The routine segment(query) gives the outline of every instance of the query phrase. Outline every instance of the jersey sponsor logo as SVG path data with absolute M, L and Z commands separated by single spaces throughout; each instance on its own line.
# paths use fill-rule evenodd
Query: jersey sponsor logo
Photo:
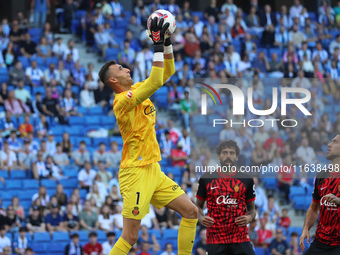
M 211 190 L 218 188 L 218 186 L 214 187 L 211 187 Z
M 153 105 L 149 105 L 145 107 L 144 112 L 145 115 L 148 115 L 156 111 L 154 106 Z
M 127 97 L 131 99 L 133 94 L 132 90 L 131 92 L 130 90 L 127 94 Z
M 132 213 L 135 217 L 136 216 L 139 214 L 139 207 L 134 207 L 133 211 L 132 209 Z
M 323 187 L 319 190 L 323 191 L 322 190 L 328 187 L 327 185 L 326 187 Z
M 337 210 L 337 206 L 338 208 L 337 204 L 328 202 L 323 198 L 325 197 L 322 197 L 320 201 L 320 206 L 324 206 L 323 205 L 329 208 L 326 209 L 331 210 Z
M 237 192 L 239 191 L 239 185 L 235 185 L 234 187 L 234 191 Z
M 237 205 L 238 203 L 237 204 L 237 199 L 229 198 L 229 195 L 226 196 L 222 195 L 220 196 L 216 199 L 216 203 L 220 205 L 220 204 L 233 205 Z
M 179 187 L 179 185 L 174 185 L 172 188 L 173 191 L 176 191 Z

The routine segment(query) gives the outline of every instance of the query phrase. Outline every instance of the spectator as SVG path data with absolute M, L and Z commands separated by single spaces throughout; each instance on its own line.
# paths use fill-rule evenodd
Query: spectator
M 261 247 L 266 250 L 268 246 L 270 238 L 272 237 L 272 233 L 271 231 L 266 229 L 266 224 L 268 223 L 268 219 L 264 218 L 263 217 L 260 221 L 260 227 L 257 232 L 259 237 L 258 244 Z
M 70 116 L 81 116 L 80 112 L 79 114 L 78 112 L 75 99 L 71 98 L 72 94 L 71 90 L 67 89 L 64 92 L 64 96 L 60 102 L 62 114 L 64 115 L 68 123 Z
M 4 102 L 4 104 L 6 111 L 10 111 L 13 114 L 17 116 L 21 115 L 25 113 L 30 113 L 30 110 L 28 106 L 23 102 L 19 99 L 16 99 L 15 96 L 15 92 L 14 90 L 10 90 L 8 93 L 8 97 Z
M 276 231 L 276 238 L 272 240 L 269 247 L 272 254 L 282 254 L 286 255 L 290 254 L 290 251 L 288 245 L 284 239 L 283 238 L 283 230 L 280 228 L 279 227 Z
M 79 239 L 79 234 L 75 233 L 74 232 L 71 236 L 71 242 L 65 246 L 65 251 L 64 255 L 82 255 L 84 254 L 82 245 L 80 244 Z
M 110 215 L 110 209 L 107 205 L 103 205 L 101 209 L 101 213 L 98 217 L 98 227 L 99 229 L 104 231 L 107 233 L 108 233 L 114 229 L 113 220 L 114 222 L 114 217 L 111 213 Z
M 175 166 L 184 167 L 186 164 L 187 159 L 188 161 L 188 155 L 184 152 L 182 148 L 183 148 L 183 144 L 180 140 L 178 143 L 177 141 L 177 148 L 172 150 L 171 155 L 173 164 L 171 165 Z
M 196 109 L 196 105 L 194 101 L 195 100 L 190 99 L 189 96 L 189 91 L 187 88 L 184 93 L 185 98 L 180 101 L 181 108 L 181 112 L 183 117 L 183 120 L 185 128 L 190 130 L 190 117 L 195 114 L 194 113 Z
M 79 218 L 73 214 L 73 205 L 71 204 L 67 204 L 65 214 L 64 212 L 63 219 L 63 227 L 66 231 L 70 232 L 71 231 L 75 231 L 79 230 Z
M 36 50 L 37 46 L 35 42 L 31 41 L 31 35 L 28 33 L 27 32 L 24 36 L 24 40 L 23 41 L 20 49 L 21 55 L 25 56 L 25 57 L 29 58 L 33 57 L 36 53 L 37 52 Z
M 262 74 L 268 73 L 266 72 L 270 70 L 270 68 L 268 60 L 263 51 L 260 51 L 258 54 L 257 60 L 256 58 L 252 63 L 252 68 L 256 71 Z
M 97 174 L 95 170 L 91 169 L 91 163 L 88 161 L 86 161 L 84 165 L 84 167 L 78 174 L 78 180 L 81 188 L 89 190 L 93 183 L 94 179 L 96 175 Z
M 206 239 L 206 229 L 201 229 L 199 234 L 200 240 L 196 243 L 195 250 L 195 255 L 205 255 L 206 253 L 206 244 L 207 246 Z
M 58 202 L 58 206 L 61 207 L 66 205 L 67 203 L 67 197 L 65 193 L 64 194 L 64 190 L 62 184 L 59 183 L 56 188 L 56 193 L 52 196 L 56 197 L 56 198 Z
M 52 118 L 58 117 L 60 123 L 63 124 L 66 122 L 61 114 L 61 110 L 57 99 L 53 98 L 52 97 L 52 92 L 50 88 L 46 88 L 46 97 L 43 99 L 42 104 L 43 113 Z
M 122 230 L 123 226 L 123 217 L 121 213 L 122 211 L 122 209 L 120 205 L 116 205 L 114 208 L 113 214 L 114 216 L 114 227 L 117 229 Z
M 73 158 L 77 166 L 82 167 L 84 166 L 85 162 L 90 161 L 90 155 L 89 151 L 86 150 L 86 145 L 85 141 L 81 141 L 79 144 L 79 149 L 73 153 Z
M 1 65 L 6 64 L 7 68 L 9 68 L 13 66 L 17 61 L 17 54 L 14 48 L 14 45 L 12 41 L 10 41 L 5 49 L 2 50 L 2 52 L 0 52 L 0 59 Z
M 74 47 L 74 42 L 72 39 L 68 41 L 68 47 L 69 48 L 65 49 L 64 54 L 64 59 L 65 61 L 67 57 L 70 53 L 72 57 L 72 60 L 74 63 L 78 61 L 79 59 L 79 51 L 78 49 Z
M 21 221 L 25 219 L 25 213 L 24 208 L 20 205 L 19 200 L 20 199 L 16 196 L 15 196 L 13 197 L 12 198 L 12 202 L 11 206 L 13 207 L 14 211 L 14 213 L 20 218 L 20 222 Z
M 65 231 L 63 224 L 63 217 L 60 215 L 59 208 L 58 204 L 52 204 L 51 213 L 48 214 L 47 213 L 45 222 L 46 222 L 47 231 L 51 234 L 56 231 Z
M 258 246 L 259 237 L 257 231 L 255 230 L 257 225 L 257 219 L 255 218 L 249 225 L 248 229 L 249 233 L 249 237 L 251 241 L 254 246 Z
M 37 49 L 37 56 L 40 57 L 45 58 L 50 57 L 52 53 L 46 37 L 42 36 L 39 41 L 39 44 L 36 49 Z
M 85 75 L 86 75 L 83 69 L 82 69 L 79 61 L 77 61 L 74 63 L 74 67 L 71 70 L 71 75 L 69 79 L 69 80 L 72 84 L 73 85 L 82 87 L 85 81 Z
M 89 234 L 90 242 L 85 245 L 84 248 L 84 255 L 102 255 L 103 253 L 102 254 L 103 249 L 101 244 L 97 242 L 97 234 L 96 232 L 92 232 Z
M 315 62 L 315 57 L 318 55 L 320 59 L 320 61 L 322 64 L 326 64 L 328 61 L 328 55 L 327 51 L 322 48 L 322 46 L 321 42 L 319 42 L 316 44 L 316 48 L 313 52 L 312 58 Z
M 93 90 L 98 88 L 98 78 L 99 80 L 98 71 L 97 73 L 94 69 L 94 65 L 91 63 L 89 63 L 88 66 L 88 70 L 85 78 L 89 85 L 89 89 Z M 84 85 L 85 87 L 85 84 Z
M 10 134 L 10 136 L 7 140 L 9 145 L 9 149 L 15 153 L 16 153 L 17 156 L 17 154 L 20 150 L 22 145 L 20 140 L 17 137 L 17 132 L 14 130 L 12 130 Z
M 278 222 L 278 226 L 280 226 L 278 227 L 285 228 L 287 232 L 289 227 L 290 227 L 291 221 L 289 216 L 288 215 L 288 210 L 289 209 L 286 208 L 282 209 L 282 215 L 283 216 L 279 217 Z
M 32 234 L 35 232 L 42 232 L 46 231 L 44 219 L 40 214 L 39 211 L 39 207 L 37 206 L 33 206 L 32 209 L 32 214 L 27 217 L 26 220 L 26 226 L 30 233 Z
M 173 247 L 171 243 L 166 243 L 165 247 L 165 251 L 160 254 L 161 255 L 175 255 L 175 253 L 173 251 Z
M 13 207 L 11 205 L 7 207 L 7 215 L 8 221 L 7 221 L 9 225 L 8 226 L 7 231 L 12 234 L 18 233 L 19 229 L 21 226 L 21 220 L 19 216 L 16 213 Z
M 301 47 L 302 42 L 306 40 L 306 36 L 300 31 L 298 30 L 298 26 L 293 24 L 291 32 L 289 34 L 290 40 L 293 46 L 296 47 Z
M 102 244 L 103 250 L 103 255 L 109 255 L 110 252 L 115 242 L 116 236 L 117 235 L 113 232 L 107 232 L 107 241 Z
M 1 121 L 1 122 L 0 130 L 5 133 L 1 135 L 9 135 L 12 130 L 15 130 L 16 126 L 15 127 L 13 121 L 12 117 L 12 113 L 10 111 L 6 111 L 5 114 L 5 119 L 4 117 Z
M 91 188 L 91 192 L 89 192 L 86 196 L 86 200 L 90 200 L 90 199 L 94 198 L 96 202 L 96 207 L 100 208 L 104 202 L 105 200 L 105 194 L 103 194 L 100 192 L 99 191 L 98 185 L 95 183 L 94 183 Z
M 45 160 L 49 154 L 49 153 L 48 149 L 47 151 L 46 140 L 42 140 L 44 141 L 41 141 L 41 145 L 40 150 L 42 153 L 44 161 Z
M 27 227 L 20 227 L 19 231 L 19 235 L 13 240 L 13 244 L 14 252 L 17 254 L 24 255 L 25 253 L 25 251 L 31 244 L 30 240 L 28 240 L 27 235 L 26 235 L 28 231 Z
M 61 79 L 60 75 L 59 70 L 57 70 L 55 65 L 54 63 L 50 63 L 49 66 L 49 68 L 44 71 L 44 78 L 47 84 L 48 83 L 52 83 L 52 80 L 55 80 L 56 82 L 56 84 L 61 85 L 60 81 Z
M 185 40 L 186 40 L 184 48 L 184 52 L 187 57 L 194 57 L 196 51 L 201 51 L 200 48 L 198 41 L 195 35 L 191 33 L 187 33 L 185 36 Z
M 69 165 L 69 158 L 67 154 L 62 151 L 62 148 L 61 143 L 57 143 L 56 146 L 56 151 L 53 156 L 53 159 L 56 164 L 62 167 L 65 166 Z
M 45 80 L 43 72 L 38 66 L 36 61 L 34 59 L 31 63 L 31 67 L 27 67 L 25 72 L 26 76 L 26 78 L 31 86 L 37 87 L 43 85 L 45 82 Z
M 122 153 L 119 149 L 118 147 L 118 143 L 116 141 L 112 141 L 110 144 L 110 151 L 107 152 L 107 167 L 111 168 L 115 168 L 119 167 L 120 161 L 121 161 Z M 102 178 L 102 179 L 105 184 L 107 182 L 103 179 L 103 175 Z
M 19 61 L 18 60 L 15 64 L 15 66 L 9 70 L 9 83 L 14 85 L 18 85 L 19 81 L 24 81 L 26 79 L 25 72 L 22 67 L 22 63 Z
M 313 148 L 307 145 L 309 144 L 309 143 L 307 138 L 303 138 L 301 142 L 301 145 L 297 148 L 296 152 L 299 162 L 303 164 L 314 164 L 317 162 L 316 155 Z
M 30 116 L 29 114 L 25 114 L 24 119 L 24 123 L 22 123 L 19 127 L 18 131 L 20 132 L 22 137 L 26 137 L 28 136 L 28 132 L 33 132 L 34 130 L 33 131 L 33 126 L 30 122 Z
M 3 106 L 5 102 L 5 101 L 8 97 L 8 87 L 6 82 L 2 82 L 1 84 L 0 97 L 0 102 L 1 106 Z
M 162 154 L 162 158 L 165 158 L 169 160 L 171 159 L 171 152 L 174 148 L 174 144 L 173 143 L 170 139 L 170 135 L 169 131 L 166 130 L 164 133 L 164 137 L 162 137 L 160 145 L 161 152 Z
M 69 33 L 70 29 L 71 31 L 72 19 L 75 18 L 77 7 L 75 3 L 74 4 L 72 0 L 67 0 L 62 7 L 63 7 L 63 15 L 64 27 Z
M 19 165 L 23 167 L 22 168 L 26 170 L 31 169 L 33 164 L 36 160 L 36 157 L 34 151 L 30 149 L 30 143 L 28 139 L 25 139 L 24 143 L 24 147 L 20 150 L 19 155 L 18 153 Z
M 100 175 L 100 178 L 105 187 L 107 187 L 109 183 L 112 178 L 112 176 L 111 172 L 107 171 L 105 168 L 104 162 L 100 161 L 98 163 L 98 175 Z
M 69 133 L 65 132 L 64 132 L 62 137 L 62 141 L 61 143 L 62 147 L 62 151 L 67 154 L 68 154 L 69 158 L 70 157 L 73 149 L 73 144 L 71 143 Z
M 26 89 L 24 87 L 24 82 L 23 80 L 19 80 L 17 84 L 18 87 L 13 91 L 15 91 L 15 95 L 16 99 L 20 100 L 27 105 L 31 105 L 31 96 L 30 92 Z
M 113 93 L 109 91 L 108 88 L 109 87 L 104 86 L 103 82 L 99 81 L 98 85 L 98 89 L 97 89 L 94 91 L 95 101 L 98 106 L 104 107 L 107 105 L 110 98 L 110 94 Z
M 89 89 L 91 88 L 90 87 L 89 82 L 85 82 L 84 85 L 83 89 L 80 93 L 80 105 L 83 107 L 92 107 L 96 106 L 94 95 L 93 91 Z
M 299 244 L 298 237 L 299 239 L 299 235 L 295 232 L 292 232 L 290 236 L 290 242 L 289 244 L 291 255 L 303 255 L 301 248 Z
M 107 165 L 108 157 L 108 153 L 106 151 L 106 147 L 105 143 L 101 142 L 99 145 L 99 149 L 93 153 L 93 164 L 96 166 L 98 166 L 98 162 L 100 161 L 105 162 L 106 166 Z
M 46 163 L 45 163 L 47 171 L 51 173 L 51 175 L 50 179 L 55 179 L 53 180 L 59 181 L 63 179 L 67 179 L 69 177 L 65 177 L 61 168 L 54 163 L 53 160 L 52 156 L 48 155 L 46 159 Z
M 61 59 L 63 57 L 65 50 L 66 52 L 67 47 L 63 42 L 61 37 L 57 37 L 59 38 L 56 38 L 56 42 L 53 44 L 52 51 L 53 55 L 59 59 Z
M 35 201 L 38 197 L 41 201 L 41 205 L 44 207 L 46 207 L 50 200 L 50 198 L 48 194 L 47 193 L 46 187 L 44 186 L 40 186 L 39 189 L 38 193 L 35 193 L 32 198 L 32 201 Z
M 0 250 L 1 254 L 11 254 L 12 252 L 12 244 L 10 239 L 6 236 L 5 237 L 6 231 L 5 227 L 1 226 L 0 229 Z
M 52 131 L 51 130 L 48 134 L 46 144 L 47 149 L 49 153 L 49 155 L 53 155 L 55 154 L 57 150 L 56 149 L 56 143 L 54 139 L 54 136 Z
M 1 160 L 0 165 L 1 169 L 7 170 L 9 171 L 16 168 L 17 166 L 17 157 L 15 153 L 11 150 L 10 151 L 9 143 L 6 141 L 4 141 L 3 144 L 3 148 L 0 152 L 0 158 Z
M 292 159 L 290 154 L 286 154 L 282 153 L 281 157 L 282 157 L 283 164 L 280 168 L 280 170 L 278 174 L 278 186 L 280 191 L 284 192 L 287 205 L 288 204 L 290 199 L 289 197 L 290 191 L 290 187 L 293 186 L 294 182 L 296 178 L 295 171 L 292 166 Z
M 9 38 L 11 42 L 13 42 L 16 47 L 18 47 L 19 46 L 22 39 L 21 36 L 23 35 L 23 31 L 20 29 L 18 19 L 17 21 L 16 19 L 12 21 L 12 25 L 11 30 L 9 34 Z

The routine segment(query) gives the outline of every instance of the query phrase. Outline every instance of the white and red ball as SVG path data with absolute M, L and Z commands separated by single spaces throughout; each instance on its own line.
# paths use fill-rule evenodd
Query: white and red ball
M 171 36 L 174 32 L 176 28 L 176 20 L 175 18 L 170 12 L 166 10 L 161 9 L 152 13 L 149 17 L 147 23 L 147 32 L 148 36 L 151 34 L 150 31 L 151 20 L 155 17 L 159 17 L 158 18 L 159 21 L 162 17 L 164 20 L 164 24 L 168 22 L 170 24 L 166 32 L 165 33 L 165 39 Z

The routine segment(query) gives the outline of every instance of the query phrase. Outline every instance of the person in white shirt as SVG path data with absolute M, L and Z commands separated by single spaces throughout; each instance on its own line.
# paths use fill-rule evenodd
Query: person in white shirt
M 301 146 L 299 146 L 296 152 L 297 156 L 299 160 L 302 164 L 315 164 L 319 161 L 317 161 L 315 152 L 313 148 L 307 145 L 309 144 L 309 143 L 307 138 L 303 138 L 301 142 Z
M 103 205 L 103 206 L 101 209 L 101 213 L 98 217 L 98 227 L 101 231 L 102 230 L 106 232 L 109 231 L 113 231 L 114 228 L 113 223 L 113 216 L 114 215 L 110 214 L 110 209 L 108 205 Z
M 197 37 L 200 38 L 201 38 L 203 31 L 204 24 L 201 20 L 200 22 L 199 16 L 195 15 L 193 18 L 193 22 L 189 25 L 192 26 L 194 26 L 195 32 Z
M 68 54 L 72 54 L 72 59 L 74 63 L 78 61 L 79 59 L 79 50 L 76 48 L 74 48 L 74 42 L 71 38 L 71 41 L 70 39 L 68 43 L 68 47 L 64 52 L 63 59 L 66 60 Z
M 114 232 L 108 232 L 107 235 L 107 241 L 102 244 L 103 249 L 102 254 L 105 255 L 109 255 L 112 248 L 115 243 L 116 235 Z
M 86 163 L 85 161 L 84 167 L 78 174 L 78 180 L 81 188 L 89 190 L 89 189 L 92 185 L 94 180 L 97 173 L 95 170 L 91 169 L 91 163 L 87 161 Z
M 328 55 L 327 51 L 322 48 L 322 46 L 321 42 L 318 42 L 316 45 L 316 50 L 313 51 L 312 59 L 315 60 L 316 55 L 318 55 L 320 59 L 320 60 L 323 64 L 327 64 L 328 60 Z
M 40 186 L 39 189 L 38 193 L 35 193 L 32 197 L 32 202 L 33 202 L 38 198 L 40 198 L 41 203 L 41 207 L 42 206 L 46 207 L 48 204 L 50 200 L 50 198 L 48 194 L 47 193 L 46 187 L 42 186 Z
M 94 65 L 92 63 L 88 63 L 88 70 L 86 76 L 86 80 L 89 84 L 89 88 L 94 90 L 98 88 L 98 78 L 99 80 L 98 72 L 94 70 Z
M 43 85 L 43 84 L 45 81 L 44 75 L 42 70 L 39 68 L 38 67 L 37 63 L 35 60 L 31 62 L 31 67 L 27 67 L 25 72 L 27 80 L 28 80 L 30 84 L 36 87 L 37 86 Z
M 14 169 L 17 165 L 17 157 L 15 153 L 9 148 L 9 143 L 6 141 L 4 141 L 3 144 L 3 150 L 0 151 L 0 157 L 1 161 L 0 165 L 1 169 L 4 169 L 9 170 Z
M 230 123 L 229 125 L 228 123 L 224 125 L 224 129 L 222 130 L 221 131 L 219 135 L 220 141 L 227 140 L 234 140 L 236 136 L 236 134 L 235 130 L 230 127 Z
M 140 224 L 141 226 L 144 225 L 149 229 L 151 229 L 153 227 L 155 229 L 160 229 L 159 224 L 154 211 L 153 207 L 150 205 L 149 213 L 142 219 Z
M 332 55 L 334 52 L 334 50 L 336 47 L 340 48 L 340 35 L 339 33 L 336 37 L 336 39 L 331 42 L 329 46 L 329 51 Z
M 0 254 L 12 254 L 12 244 L 10 239 L 6 236 L 5 237 L 6 231 L 6 230 L 5 226 L 1 226 L 0 229 Z
M 51 130 L 48 134 L 47 139 L 46 146 L 49 153 L 49 155 L 53 156 L 57 151 L 56 148 L 56 142 L 54 140 L 54 136 L 52 131 Z
M 92 107 L 96 106 L 94 95 L 94 93 L 93 91 L 89 89 L 89 82 L 85 82 L 84 85 L 83 89 L 80 93 L 80 105 L 83 107 Z
M 175 253 L 173 251 L 173 247 L 171 243 L 167 243 L 165 246 L 165 251 L 160 254 L 161 255 L 175 255 Z
M 304 88 L 309 90 L 312 86 L 311 82 L 306 78 L 304 76 L 304 72 L 303 70 L 299 70 L 298 72 L 298 76 L 297 77 L 293 79 L 291 86 L 292 88 L 296 88 L 296 87 L 300 88 Z
M 123 217 L 121 213 L 122 211 L 122 207 L 120 205 L 116 205 L 114 209 L 114 226 L 117 230 L 118 229 L 122 230 L 123 226 Z
M 290 7 L 289 14 L 291 19 L 292 19 L 296 17 L 300 17 L 300 15 L 303 9 L 303 6 L 301 5 L 299 0 L 294 0 L 294 5 Z
M 44 71 L 44 72 L 45 81 L 49 84 L 52 79 L 56 80 L 58 85 L 60 85 L 60 74 L 54 63 L 52 63 L 48 66 L 50 67 Z
M 59 58 L 59 59 L 62 58 L 63 55 L 67 48 L 67 46 L 61 41 L 64 40 L 60 37 L 58 37 L 56 41 L 53 45 L 52 47 L 52 51 L 53 55 Z

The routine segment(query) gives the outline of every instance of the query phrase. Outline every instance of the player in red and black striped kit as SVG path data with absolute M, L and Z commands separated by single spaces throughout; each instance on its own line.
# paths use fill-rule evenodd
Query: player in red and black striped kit
M 209 173 L 203 174 L 200 179 L 197 194 L 196 206 L 198 207 L 200 223 L 207 228 L 207 255 L 255 255 L 254 250 L 250 241 L 247 224 L 253 221 L 256 215 L 255 206 L 255 187 L 253 179 L 248 175 L 235 171 L 224 171 L 233 167 L 238 159 L 240 149 L 234 141 L 222 141 L 217 148 L 217 154 L 220 161 L 221 167 L 219 172 Z M 204 216 L 203 210 L 205 202 L 207 202 L 208 215 Z
M 340 133 L 328 144 L 328 148 L 326 158 L 331 161 L 332 167 L 326 171 L 323 171 L 317 174 L 313 195 L 313 200 L 307 212 L 302 234 L 300 240 L 300 245 L 303 251 L 305 250 L 304 241 L 307 237 L 307 242 L 309 243 L 310 236 L 309 231 L 316 221 L 319 215 L 319 223 L 318 223 L 314 241 L 304 255 L 320 255 L 318 254 L 336 255 L 340 255 L 340 168 Z

